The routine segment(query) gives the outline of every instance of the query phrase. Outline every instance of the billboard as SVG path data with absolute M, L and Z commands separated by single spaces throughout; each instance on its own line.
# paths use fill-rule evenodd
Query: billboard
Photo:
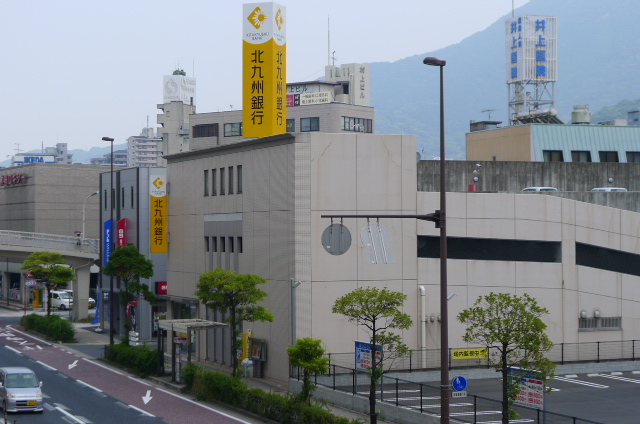
M 149 172 L 150 216 L 150 253 L 167 253 L 167 239 L 168 235 L 167 214 L 167 205 L 166 172 L 164 168 L 152 168 Z
M 104 221 L 103 228 L 103 266 L 107 266 L 110 254 L 112 253 L 112 242 L 113 244 L 112 235 L 112 220 L 111 219 Z
M 243 5 L 243 137 L 248 138 L 262 137 L 286 132 L 286 11 L 285 7 L 276 3 L 253 3 Z
M 163 77 L 163 103 L 168 103 L 174 101 L 180 101 L 186 104 L 191 104 L 191 100 L 195 105 L 196 89 L 196 79 L 194 78 L 181 75 L 169 75 Z
M 557 78 L 557 28 L 556 17 L 546 16 L 524 15 L 506 20 L 506 77 L 507 83 L 526 82 L 555 82 Z

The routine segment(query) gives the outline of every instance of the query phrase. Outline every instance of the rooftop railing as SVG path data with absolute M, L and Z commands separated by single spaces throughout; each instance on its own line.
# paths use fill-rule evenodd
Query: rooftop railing
M 69 236 L 49 234 L 0 230 L 0 245 L 9 246 L 13 246 L 32 247 L 38 249 L 54 250 L 75 251 L 92 254 L 99 254 L 100 249 L 99 240 L 95 239 L 84 238 L 76 236 Z

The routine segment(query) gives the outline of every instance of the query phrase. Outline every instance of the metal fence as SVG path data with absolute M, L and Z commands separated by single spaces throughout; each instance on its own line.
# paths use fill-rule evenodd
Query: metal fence
M 392 405 L 437 417 L 440 413 L 440 387 L 401 379 L 393 377 L 383 376 L 377 385 L 376 398 L 378 402 L 384 402 Z M 475 395 L 463 397 L 450 398 L 450 417 L 457 422 L 468 423 L 474 423 L 481 421 L 500 422 L 502 407 L 502 401 Z M 364 372 L 356 373 L 355 369 L 331 365 L 327 374 L 316 375 L 314 380 L 316 385 L 348 393 L 352 395 L 369 396 L 369 376 Z M 515 405 L 511 408 L 519 414 L 519 418 L 510 422 L 526 422 L 540 424 L 603 424 L 598 422 L 522 406 Z M 302 372 L 296 368 L 292 373 L 292 378 L 302 380 Z
M 69 251 L 74 251 L 92 254 L 99 254 L 99 239 L 91 239 L 74 236 L 55 235 L 51 234 L 23 232 L 0 230 L 0 245 L 31 247 L 38 249 L 49 249 Z
M 640 360 L 640 340 L 627 340 L 625 341 L 612 341 L 577 343 L 563 343 L 557 344 L 545 355 L 548 359 L 559 365 L 570 363 L 612 361 L 630 361 Z M 420 371 L 440 369 L 441 363 L 440 350 L 436 349 L 412 351 L 408 354 L 396 359 L 391 363 L 385 363 L 385 370 L 394 371 Z M 456 349 L 452 348 L 449 351 L 449 369 L 459 369 L 483 367 L 490 367 L 485 359 L 453 359 L 452 351 Z M 355 364 L 355 353 L 349 353 L 335 353 L 326 355 L 331 359 L 331 364 L 351 369 Z M 489 354 L 498 348 L 489 348 Z

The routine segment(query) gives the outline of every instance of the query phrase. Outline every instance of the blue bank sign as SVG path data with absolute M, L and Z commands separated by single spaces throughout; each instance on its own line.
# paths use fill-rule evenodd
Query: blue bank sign
M 104 239 L 103 253 L 104 251 L 103 260 L 103 266 L 106 266 L 108 264 L 108 260 L 111 253 L 113 244 L 112 241 L 112 236 L 113 228 L 111 219 L 104 222 L 103 234 L 104 234 L 103 241 Z

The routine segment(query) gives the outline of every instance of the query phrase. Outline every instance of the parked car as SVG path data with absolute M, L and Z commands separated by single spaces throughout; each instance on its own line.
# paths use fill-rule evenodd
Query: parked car
M 627 190 L 626 188 L 606 187 L 601 187 L 599 188 L 594 188 L 590 191 L 594 191 L 613 192 L 627 192 Z
M 96 301 L 92 297 L 88 297 L 88 308 L 91 309 L 96 307 Z M 67 292 L 72 296 L 73 298 L 73 290 L 67 289 L 63 290 Z
M 527 187 L 522 190 L 523 192 L 534 191 L 558 191 L 557 188 L 551 187 Z
M 61 310 L 65 310 L 73 308 L 73 298 L 67 291 L 61 290 L 63 291 L 51 291 L 52 301 L 52 307 Z
M 31 369 L 24 367 L 5 367 L 0 369 L 0 398 L 2 401 L 2 407 L 5 412 L 20 412 L 24 411 L 43 412 L 43 394 L 41 389 L 42 383 Z

